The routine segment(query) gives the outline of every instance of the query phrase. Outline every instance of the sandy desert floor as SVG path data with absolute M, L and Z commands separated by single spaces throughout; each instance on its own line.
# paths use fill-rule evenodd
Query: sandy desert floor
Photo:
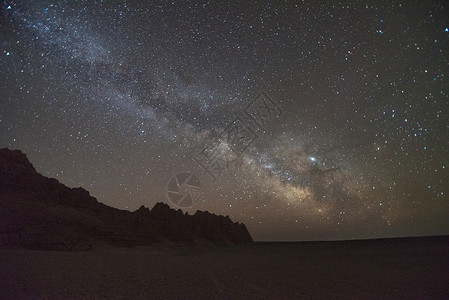
M 5 299 L 31 298 L 48 299 L 86 298 L 177 299 L 297 299 L 322 298 L 369 299 L 389 298 L 428 299 L 449 298 L 449 249 L 448 238 L 440 239 L 401 241 L 332 242 L 294 243 L 256 243 L 252 245 L 228 246 L 167 246 L 128 248 L 96 247 L 93 251 L 79 252 L 17 250 L 0 250 L 0 298 Z

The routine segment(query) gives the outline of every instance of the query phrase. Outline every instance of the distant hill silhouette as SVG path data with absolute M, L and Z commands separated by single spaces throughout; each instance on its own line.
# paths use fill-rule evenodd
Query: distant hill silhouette
M 142 206 L 134 212 L 113 208 L 99 202 L 82 188 L 70 188 L 60 183 L 55 179 L 46 177 L 38 173 L 22 152 L 18 150 L 0 149 L 0 247 L 21 247 L 37 249 L 49 249 L 88 250 L 96 243 L 100 242 L 118 246 L 150 245 L 156 243 L 192 243 L 201 242 L 224 243 L 244 243 L 253 241 L 245 225 L 233 222 L 229 217 L 219 216 L 206 212 L 198 211 L 193 215 L 185 214 L 180 210 L 171 209 L 167 204 L 158 203 L 150 210 Z

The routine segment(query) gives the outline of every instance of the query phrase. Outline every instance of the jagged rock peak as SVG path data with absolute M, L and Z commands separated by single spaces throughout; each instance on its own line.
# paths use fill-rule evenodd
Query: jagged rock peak
M 170 206 L 167 204 L 163 202 L 157 202 L 151 210 L 151 211 L 166 210 L 171 210 Z
M 150 209 L 142 205 L 134 212 L 143 213 L 149 213 L 150 211 Z
M 1 149 L 0 150 L 0 160 L 3 162 L 1 163 L 6 162 L 10 164 L 14 164 L 16 166 L 20 166 L 25 168 L 32 169 L 35 173 L 36 171 L 32 164 L 28 159 L 25 153 L 24 153 L 19 150 L 12 150 L 7 148 L 3 148 Z

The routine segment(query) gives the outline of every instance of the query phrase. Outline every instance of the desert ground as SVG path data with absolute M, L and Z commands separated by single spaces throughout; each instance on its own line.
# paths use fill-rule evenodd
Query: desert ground
M 278 243 L 256 243 L 248 245 L 192 245 L 188 246 L 170 245 L 146 247 L 122 248 L 97 245 L 92 251 L 43 251 L 19 249 L 0 249 L 0 298 L 5 299 L 103 299 L 281 299 L 440 299 L 449 298 L 449 237 L 428 238 L 331 242 Z

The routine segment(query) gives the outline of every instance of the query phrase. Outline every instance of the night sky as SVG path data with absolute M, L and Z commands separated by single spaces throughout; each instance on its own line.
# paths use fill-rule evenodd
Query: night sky
M 444 234 L 449 232 L 449 1 L 359 1 L 329 4 L 310 2 L 277 1 L 273 3 L 244 1 L 240 3 L 190 2 L 99 1 L 5 1 L 0 6 L 0 92 L 0 147 L 23 150 L 39 172 L 72 187 L 82 186 L 101 202 L 114 207 L 134 211 L 142 205 L 150 207 L 161 201 L 192 214 L 198 209 L 229 216 L 235 221 L 244 222 L 255 240 L 322 240 Z M 167 192 L 174 176 L 187 172 L 197 189 L 180 186 L 179 195 L 194 195 L 192 205 L 175 204 Z

